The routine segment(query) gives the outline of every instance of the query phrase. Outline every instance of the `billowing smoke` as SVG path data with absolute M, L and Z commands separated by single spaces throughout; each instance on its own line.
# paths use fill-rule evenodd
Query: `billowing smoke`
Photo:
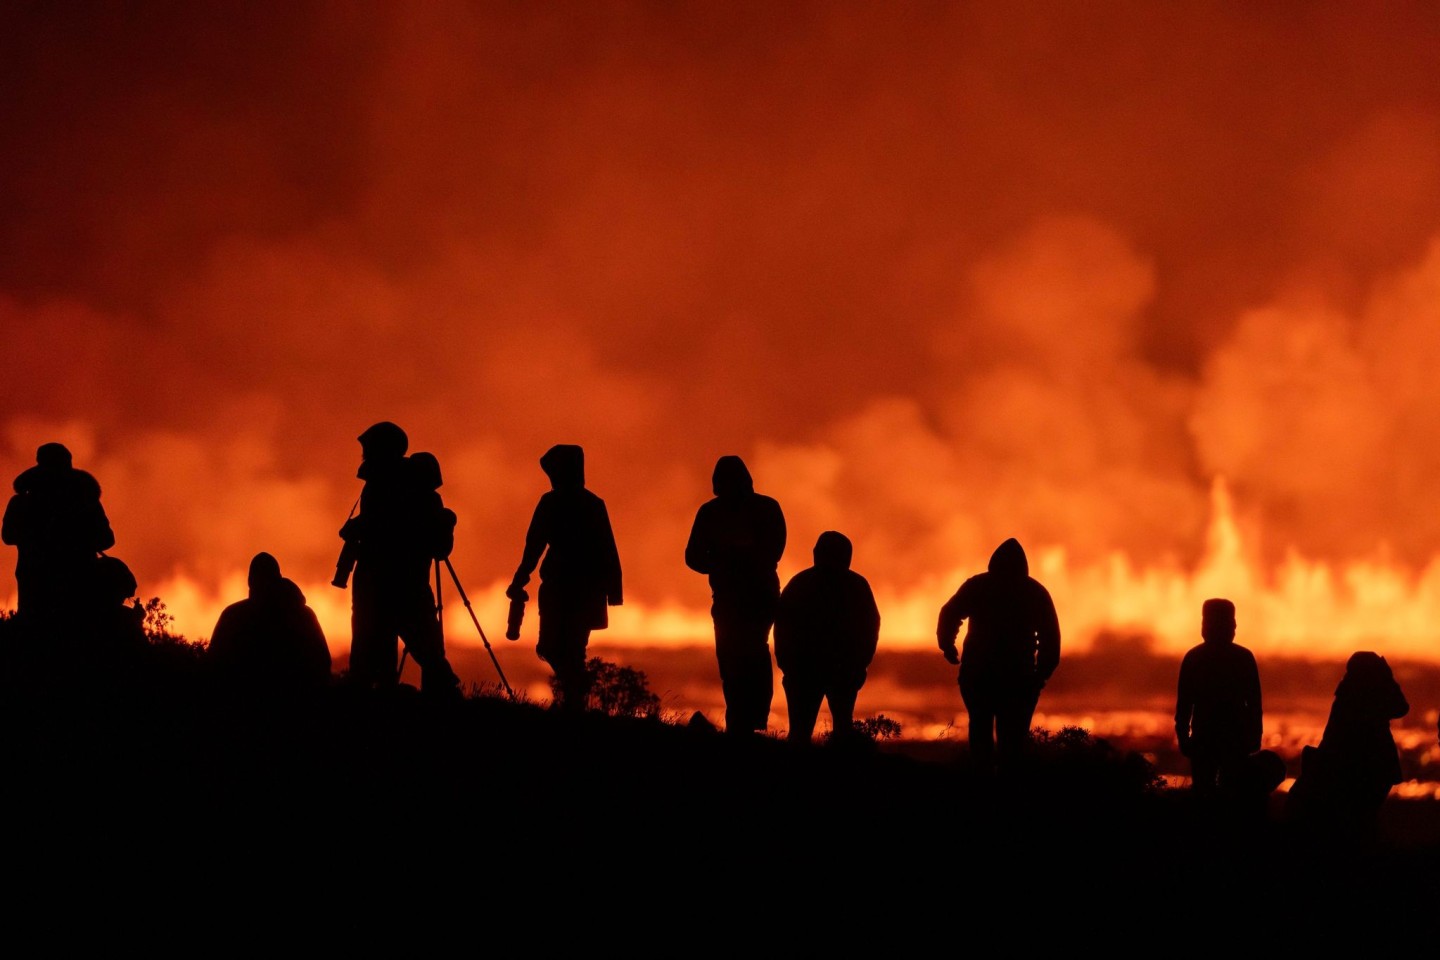
M 791 519 L 790 571 L 804 565 L 820 530 L 843 529 L 883 597 L 979 564 L 1008 535 L 1095 565 L 1114 555 L 1182 570 L 1203 561 L 1214 479 L 1223 477 L 1265 563 L 1298 553 L 1332 563 L 1378 555 L 1418 572 L 1440 551 L 1427 494 L 1440 485 L 1440 337 L 1440 89 L 1432 81 L 1439 17 L 1431 5 L 1388 5 L 1383 18 L 1346 5 L 1308 7 L 999 4 L 443 4 L 6 6 L 0 17 L 0 320 L 0 476 L 19 473 L 42 441 L 62 439 L 101 481 L 122 555 L 147 587 L 181 577 L 217 592 L 262 548 L 305 584 L 325 584 L 353 496 L 360 429 L 389 418 L 442 460 L 446 500 L 462 517 L 455 563 L 476 593 L 509 576 L 543 478 L 536 459 L 553 442 L 584 444 L 590 485 L 610 503 L 632 602 L 703 614 L 707 587 L 681 563 L 685 537 L 718 455 L 738 452 Z

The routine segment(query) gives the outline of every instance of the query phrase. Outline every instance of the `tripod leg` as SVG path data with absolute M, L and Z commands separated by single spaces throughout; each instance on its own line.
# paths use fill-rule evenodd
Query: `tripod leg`
M 446 558 L 444 562 L 467 611 L 480 636 L 485 647 L 499 675 L 502 685 L 511 699 L 515 699 L 515 694 L 504 674 L 497 657 L 474 611 L 468 596 L 464 590 L 450 560 Z M 437 561 L 437 579 L 438 575 L 439 561 Z

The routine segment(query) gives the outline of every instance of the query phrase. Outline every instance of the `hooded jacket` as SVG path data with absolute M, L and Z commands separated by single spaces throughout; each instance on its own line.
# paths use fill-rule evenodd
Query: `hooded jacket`
M 1260 749 L 1263 723 L 1263 711 L 1258 667 L 1251 651 L 1233 641 L 1233 630 L 1211 637 L 1188 651 L 1182 660 L 1178 679 L 1175 721 L 1177 738 L 1185 755 L 1213 758 L 1244 756 Z
M 576 445 L 563 444 L 552 447 L 540 460 L 540 465 L 550 480 L 552 489 L 540 497 L 528 528 L 523 554 L 512 584 L 512 591 L 523 587 L 539 563 L 539 575 L 553 596 L 558 591 L 565 605 L 580 605 L 589 611 L 593 628 L 607 626 L 606 607 L 623 602 L 622 572 L 615 539 L 604 501 L 585 487 L 583 449 Z
M 1359 783 L 1386 788 L 1401 781 L 1402 773 L 1398 753 L 1390 727 L 1391 720 L 1403 717 L 1409 712 L 1409 705 L 1386 660 L 1373 652 L 1357 652 L 1348 660 L 1346 672 L 1337 688 L 1319 749 L 1327 762 Z
M 217 621 L 205 657 L 219 678 L 239 691 L 288 694 L 319 690 L 328 682 L 333 661 L 319 621 L 296 583 L 282 575 L 272 556 L 261 553 L 251 560 L 248 598 L 227 606 Z
M 22 576 L 53 564 L 70 564 L 88 561 L 114 545 L 115 538 L 102 505 L 100 485 L 90 473 L 67 466 L 38 465 L 27 469 L 17 476 L 13 484 L 15 493 L 8 503 L 0 530 L 0 539 L 19 548 L 16 575 Z
M 754 492 L 753 480 L 741 457 L 731 455 L 719 458 L 712 474 L 713 497 L 698 509 L 685 551 L 685 562 L 690 569 L 708 576 L 715 599 L 720 600 L 732 595 L 766 594 L 774 596 L 779 594 L 777 567 L 785 549 L 787 532 L 783 514 L 777 500 Z
M 852 546 L 847 537 L 829 530 L 821 535 L 814 550 L 815 565 L 793 576 L 781 593 L 774 630 L 775 659 L 786 677 L 796 677 L 860 687 L 877 648 L 880 616 L 870 585 L 864 577 L 850 569 Z
M 936 632 L 942 650 L 953 649 L 961 621 L 970 621 L 961 652 L 961 672 L 1010 675 L 1031 674 L 1042 683 L 1048 680 L 1058 665 L 1060 653 L 1060 630 L 1054 604 L 1046 588 L 1028 575 L 1028 560 L 1019 542 L 1010 537 L 992 553 L 987 572 L 969 577 L 941 609 Z

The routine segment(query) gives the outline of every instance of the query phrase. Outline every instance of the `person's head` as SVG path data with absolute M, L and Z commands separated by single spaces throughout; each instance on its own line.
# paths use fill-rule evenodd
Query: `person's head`
M 276 586 L 282 579 L 279 564 L 274 556 L 266 552 L 260 552 L 253 557 L 249 567 L 248 578 L 248 585 L 252 594 L 269 590 Z
M 415 472 L 416 481 L 428 490 L 437 490 L 444 484 L 438 460 L 433 454 L 426 452 L 417 452 L 409 457 L 410 466 Z
M 1230 600 L 1221 598 L 1211 598 L 1202 603 L 1202 620 L 1201 631 L 1202 639 L 1208 643 L 1228 643 L 1233 641 L 1236 631 L 1235 605 Z
M 568 444 L 557 444 L 549 449 L 540 459 L 540 466 L 550 480 L 553 489 L 584 488 L 584 459 L 583 448 L 578 445 Z
M 138 584 L 129 566 L 117 557 L 107 555 L 97 558 L 97 578 L 99 595 L 109 604 L 118 605 L 135 596 L 138 590 Z
M 73 465 L 72 453 L 63 444 L 56 442 L 42 444 L 37 450 L 36 457 L 36 465 L 47 470 L 57 471 L 71 469 Z
M 359 435 L 358 440 L 362 448 L 362 459 L 369 461 L 391 459 L 398 459 L 404 456 L 408 448 L 408 436 L 398 425 L 388 421 L 382 421 L 371 426 Z
M 997 547 L 989 561 L 988 569 L 990 573 L 1005 576 L 1021 577 L 1028 576 L 1028 560 L 1020 543 L 1014 538 L 1009 538 Z
M 1340 689 L 1349 691 L 1364 692 L 1378 691 L 1385 688 L 1394 681 L 1394 675 L 1385 658 L 1374 652 L 1368 651 L 1360 651 L 1352 654 L 1348 660 Z
M 849 569 L 853 554 L 852 542 L 844 535 L 835 531 L 826 531 L 819 536 L 813 550 L 814 563 L 815 567 L 828 570 L 842 570 Z
M 712 489 L 715 496 L 721 497 L 747 495 L 754 492 L 753 478 L 742 459 L 735 455 L 724 455 L 717 460 L 712 476 Z

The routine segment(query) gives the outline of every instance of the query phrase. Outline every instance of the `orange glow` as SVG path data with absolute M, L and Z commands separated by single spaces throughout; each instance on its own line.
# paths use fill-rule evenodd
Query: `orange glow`
M 376 420 L 396 420 L 443 464 L 445 502 L 459 514 L 455 564 L 494 643 L 531 508 L 546 486 L 536 460 L 554 442 L 584 445 L 589 484 L 609 506 L 625 570 L 626 596 L 605 641 L 708 644 L 708 587 L 680 559 L 717 456 L 739 453 L 791 524 L 783 575 L 801 570 L 822 530 L 846 532 L 881 604 L 884 645 L 929 648 L 938 607 L 1005 537 L 1018 537 L 1057 602 L 1069 652 L 1106 630 L 1145 632 L 1170 654 L 1196 643 L 1201 600 L 1223 594 L 1238 603 L 1240 640 L 1262 654 L 1339 658 L 1358 648 L 1430 661 L 1440 658 L 1440 353 L 1440 93 L 1432 68 L 1440 24 L 1430 6 L 1323 7 L 1302 18 L 1276 5 L 1049 5 L 1025 15 L 993 2 L 893 5 L 732 3 L 502 5 L 437 1 L 420 5 L 251 4 L 218 18 L 166 6 L 141 17 L 23 3 L 0 14 L 7 139 L 0 149 L 0 478 L 20 473 L 40 443 L 61 440 L 102 484 L 120 556 L 193 638 L 207 635 L 256 551 L 272 552 L 314 605 L 338 656 L 348 649 L 348 596 L 328 586 L 344 517 L 358 491 L 356 434 Z M 446 635 L 457 646 L 479 641 L 457 595 L 446 590 Z M 7 547 L 0 596 L 14 595 Z
M 1397 658 L 1440 662 L 1440 558 L 1416 572 L 1376 557 L 1335 564 L 1308 560 L 1291 551 L 1278 566 L 1263 568 L 1241 534 L 1225 483 L 1217 479 L 1212 490 L 1212 511 L 1205 552 L 1195 570 L 1141 564 L 1119 551 L 1090 566 L 1070 563 L 1062 546 L 1042 546 L 1031 550 L 1032 573 L 1048 586 L 1055 598 L 1068 652 L 1086 652 L 1100 632 L 1134 633 L 1152 637 L 1155 652 L 1178 654 L 1198 642 L 1199 607 L 1207 597 L 1224 596 L 1236 601 L 1240 624 L 1237 638 L 1258 654 L 1340 661 L 1357 649 L 1373 649 Z M 613 610 L 609 631 L 594 636 L 610 645 L 706 644 L 713 634 L 707 608 L 640 600 Z M 938 608 L 965 576 L 984 568 L 985 558 L 907 591 L 877 590 L 882 616 L 882 643 L 888 648 L 931 649 Z M 197 578 L 179 574 L 141 592 L 162 597 L 182 634 L 203 639 L 225 605 L 245 595 L 245 573 L 237 570 L 223 577 L 218 590 L 206 589 Z M 349 595 L 326 583 L 300 583 L 320 619 L 334 654 L 349 653 Z M 466 587 L 473 609 L 492 644 L 503 641 L 507 580 L 497 580 L 479 589 Z M 448 579 L 441 584 L 448 644 L 479 648 L 483 641 Z M 534 644 L 534 604 L 528 610 L 522 637 Z

